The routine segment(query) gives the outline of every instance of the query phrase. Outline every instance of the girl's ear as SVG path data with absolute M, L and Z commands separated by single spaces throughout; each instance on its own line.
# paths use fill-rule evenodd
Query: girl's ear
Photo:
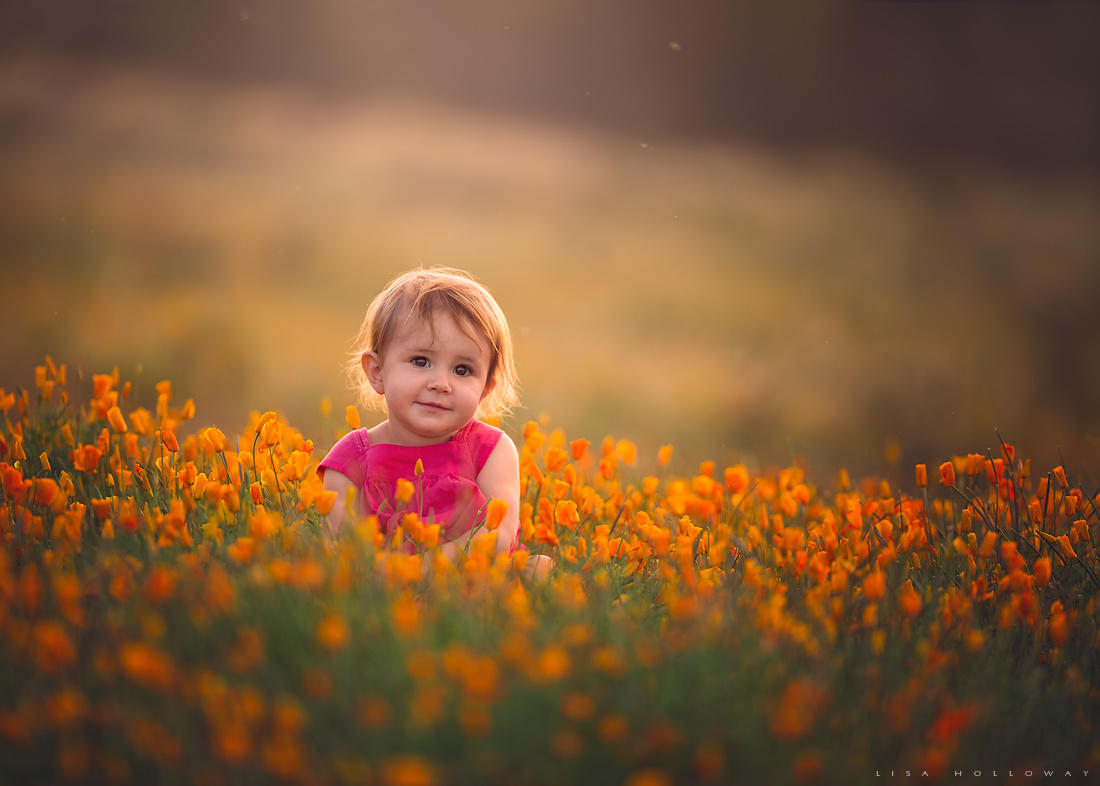
M 367 379 L 376 393 L 380 395 L 384 395 L 384 386 L 382 374 L 382 362 L 380 356 L 373 351 L 368 350 L 363 353 L 361 359 L 361 364 Z

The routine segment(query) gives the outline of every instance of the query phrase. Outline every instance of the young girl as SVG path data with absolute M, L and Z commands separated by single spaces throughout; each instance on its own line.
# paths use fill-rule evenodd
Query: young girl
M 440 546 L 452 561 L 485 515 L 487 502 L 495 497 L 508 505 L 498 530 L 497 551 L 507 553 L 517 548 L 519 532 L 519 472 L 516 446 L 504 432 L 476 418 L 503 413 L 517 403 L 517 381 L 508 322 L 488 291 L 462 271 L 438 268 L 408 272 L 394 279 L 372 302 L 364 319 L 348 369 L 367 406 L 382 404 L 388 418 L 371 428 L 352 431 L 337 442 L 319 466 L 325 488 L 337 492 L 337 501 L 328 518 L 330 534 L 336 537 L 343 524 L 347 488 L 358 489 L 362 513 L 376 515 L 385 533 L 392 533 L 409 510 L 441 525 Z M 412 482 L 413 500 L 400 498 L 398 480 Z M 539 576 L 549 569 L 547 557 L 528 567 L 528 572 Z

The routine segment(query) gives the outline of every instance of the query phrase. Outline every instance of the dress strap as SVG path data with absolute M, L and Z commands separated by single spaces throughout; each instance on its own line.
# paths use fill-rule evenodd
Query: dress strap
M 479 474 L 504 433 L 499 429 L 476 420 L 475 419 L 465 431 L 464 437 L 475 472 L 475 476 Z

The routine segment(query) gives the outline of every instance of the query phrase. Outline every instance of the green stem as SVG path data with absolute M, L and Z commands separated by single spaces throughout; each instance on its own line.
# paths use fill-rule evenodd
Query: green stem
M 240 439 L 238 434 L 236 440 L 238 467 L 238 472 L 241 490 L 245 491 L 245 482 L 243 464 L 240 460 Z
M 260 436 L 260 431 L 258 429 L 253 441 L 252 451 L 253 465 L 252 469 L 254 478 L 258 480 L 260 476 L 258 467 L 257 446 Z M 249 499 L 251 499 L 251 494 L 249 493 Z
M 984 508 L 976 498 L 970 498 L 961 490 L 954 486 L 950 487 L 958 494 L 972 507 L 976 509 L 982 519 L 987 525 L 991 529 L 999 533 L 1005 540 L 1009 539 L 1006 533 L 999 527 L 990 522 L 984 510 Z M 1020 532 L 1010 526 L 1008 529 L 1012 534 L 1018 540 L 1034 552 L 1037 557 L 1041 557 L 1041 551 L 1037 550 Z
M 273 451 L 273 446 L 268 446 L 271 468 L 275 484 L 280 506 L 285 514 L 285 506 L 281 489 L 279 483 L 274 454 Z
M 488 499 L 485 504 L 478 511 L 475 515 L 475 526 L 471 531 L 469 536 L 463 549 L 463 555 L 468 556 L 469 547 L 474 537 L 486 522 L 486 519 L 482 515 L 487 509 L 489 502 Z

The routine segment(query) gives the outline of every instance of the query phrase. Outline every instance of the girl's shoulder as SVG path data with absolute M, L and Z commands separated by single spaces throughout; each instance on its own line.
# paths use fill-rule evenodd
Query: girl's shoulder
M 350 453 L 356 453 L 365 451 L 370 445 L 370 440 L 367 428 L 360 428 L 349 432 L 341 437 L 336 441 L 326 457 L 326 459 L 334 454 L 339 455 Z
M 318 466 L 318 474 L 322 475 L 326 469 L 332 469 L 346 476 L 357 484 L 362 482 L 365 472 L 365 455 L 371 443 L 366 428 L 360 428 L 347 433 L 336 442 Z
M 465 445 L 468 450 L 476 472 L 480 472 L 494 449 L 504 435 L 503 430 L 478 420 L 474 419 L 455 435 L 455 442 L 459 441 Z
M 472 419 L 453 436 L 451 441 L 469 443 L 487 441 L 491 441 L 495 444 L 504 433 L 501 429 L 476 419 Z

